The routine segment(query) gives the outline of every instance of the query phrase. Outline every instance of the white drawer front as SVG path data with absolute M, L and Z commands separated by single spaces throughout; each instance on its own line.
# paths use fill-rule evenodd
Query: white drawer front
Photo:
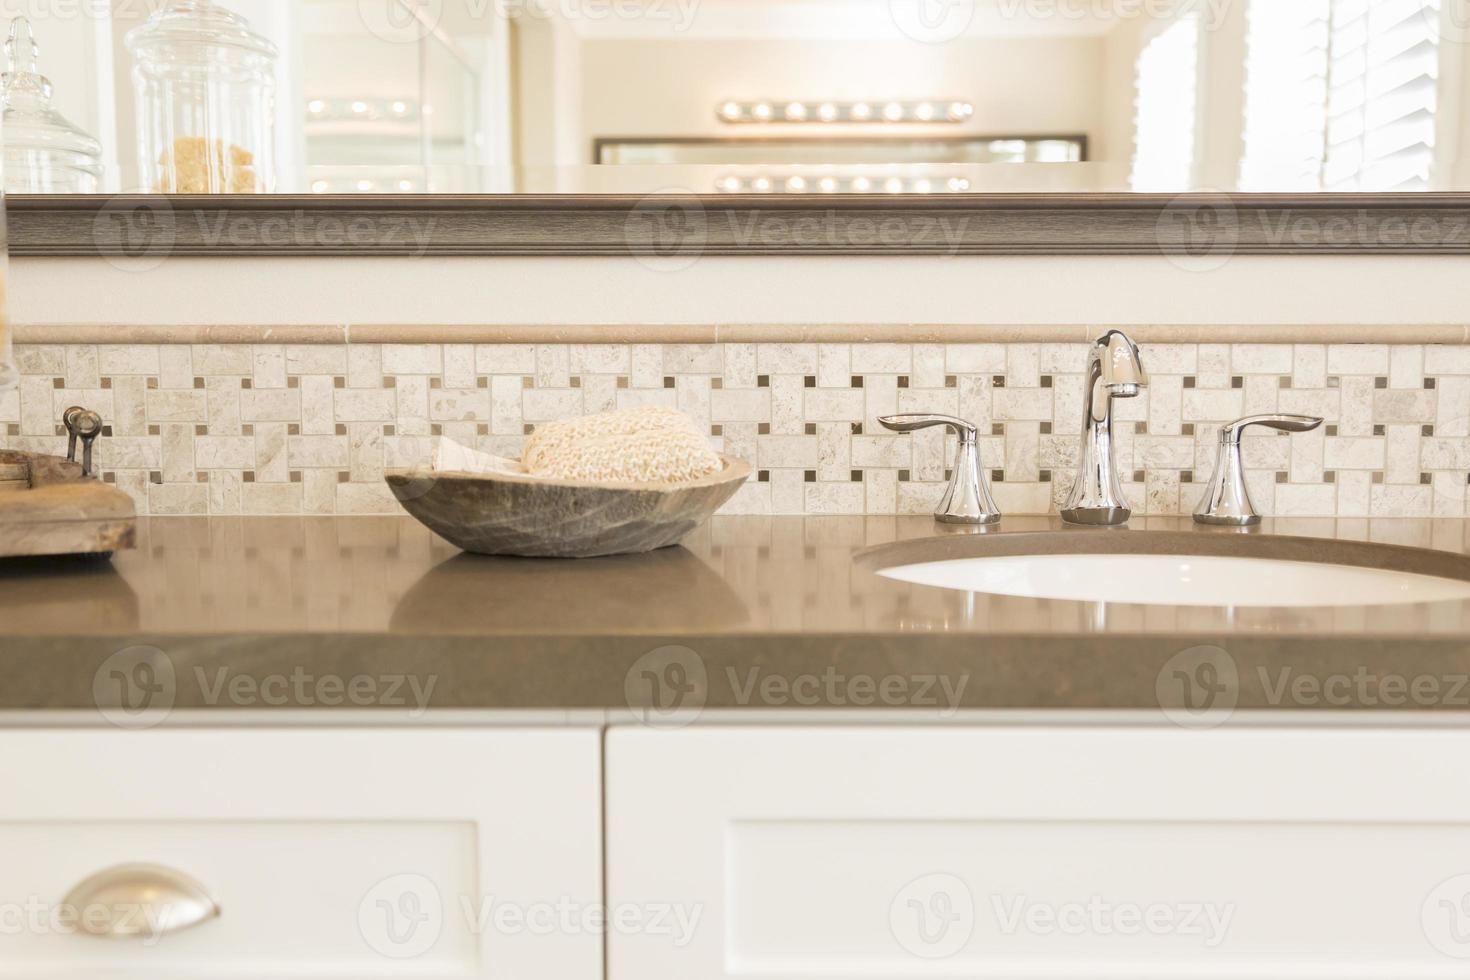
M 0 977 L 274 978 L 278 977 L 593 978 L 601 977 L 602 939 L 598 932 L 548 915 L 556 899 L 579 910 L 601 903 L 599 737 L 596 729 L 342 730 L 0 731 L 6 786 L 0 798 Z M 121 911 L 135 916 L 143 935 L 116 939 L 87 935 L 62 902 L 72 888 L 97 871 L 139 862 L 174 869 L 198 881 L 220 905 L 220 917 L 183 931 L 160 933 L 147 905 Z
M 676 978 L 1157 977 L 1462 978 L 1470 968 L 1470 735 L 1462 731 L 1078 729 L 619 729 L 610 734 L 607 754 L 609 898 L 614 907 L 664 902 L 694 910 L 701 925 L 687 942 L 640 932 L 609 937 L 610 980 L 672 980 Z

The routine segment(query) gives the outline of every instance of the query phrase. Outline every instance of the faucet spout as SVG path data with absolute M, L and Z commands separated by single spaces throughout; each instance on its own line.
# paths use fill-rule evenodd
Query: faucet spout
M 1123 493 L 1116 460 L 1112 421 L 1114 399 L 1136 397 L 1149 382 L 1137 346 L 1122 331 L 1112 330 L 1097 339 L 1090 349 L 1087 368 L 1082 441 L 1079 453 L 1077 479 L 1060 513 L 1065 521 L 1081 525 L 1110 526 L 1124 524 L 1131 517 L 1131 510 Z

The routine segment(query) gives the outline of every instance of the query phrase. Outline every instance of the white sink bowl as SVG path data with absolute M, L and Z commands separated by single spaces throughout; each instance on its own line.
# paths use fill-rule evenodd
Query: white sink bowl
M 1292 607 L 1353 606 L 1470 600 L 1470 582 L 1378 568 L 1247 557 L 1115 554 L 1050 554 L 966 558 L 898 566 L 880 571 L 884 577 L 910 583 L 978 593 L 1034 598 L 1152 605 Z

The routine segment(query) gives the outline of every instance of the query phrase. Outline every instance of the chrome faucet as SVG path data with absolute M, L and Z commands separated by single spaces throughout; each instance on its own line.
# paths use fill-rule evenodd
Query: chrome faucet
M 1246 428 L 1259 425 L 1289 432 L 1306 432 L 1318 428 L 1323 422 L 1323 418 L 1297 415 L 1260 415 L 1240 419 L 1222 427 L 1219 433 L 1219 449 L 1215 471 L 1194 515 L 1196 523 L 1213 525 L 1244 526 L 1257 524 L 1261 520 L 1250 499 L 1244 477 L 1242 464 L 1241 439 Z
M 941 523 L 979 525 L 997 523 L 1003 516 L 992 497 L 987 477 L 982 467 L 978 444 L 978 429 L 962 419 L 948 416 L 915 414 L 881 417 L 877 420 L 887 429 L 898 432 L 908 432 L 939 425 L 948 426 L 959 436 L 959 445 L 948 488 L 935 514 L 935 519 Z
M 1076 481 L 1061 511 L 1062 518 L 1069 523 L 1088 525 L 1119 525 L 1127 522 L 1131 514 L 1118 474 L 1112 428 L 1112 404 L 1114 399 L 1136 397 L 1148 381 L 1137 346 L 1121 331 L 1111 330 L 1093 342 L 1088 359 L 1082 439 Z

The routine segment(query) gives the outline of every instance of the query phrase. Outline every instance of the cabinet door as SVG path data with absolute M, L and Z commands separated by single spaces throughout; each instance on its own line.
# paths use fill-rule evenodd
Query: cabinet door
M 250 729 L 226 730 L 0 730 L 0 978 L 126 978 L 132 980 L 417 977 L 594 980 L 602 975 L 602 933 L 575 916 L 601 907 L 600 736 L 598 729 Z M 219 907 L 219 916 L 176 932 L 162 928 L 165 900 L 137 870 L 111 873 L 112 886 L 66 912 L 64 900 L 77 885 L 97 873 L 138 864 L 195 882 Z M 123 939 L 98 935 L 110 916 L 129 916 L 140 932 Z M 91 928 L 79 921 L 79 912 L 100 915 Z
M 875 728 L 776 728 L 614 729 L 606 753 L 609 902 L 643 927 L 614 931 L 609 940 L 609 980 L 982 977 L 1071 978 L 1462 978 L 1470 974 L 1470 733 L 1458 729 L 1244 728 L 1204 732 L 1157 728 Z

